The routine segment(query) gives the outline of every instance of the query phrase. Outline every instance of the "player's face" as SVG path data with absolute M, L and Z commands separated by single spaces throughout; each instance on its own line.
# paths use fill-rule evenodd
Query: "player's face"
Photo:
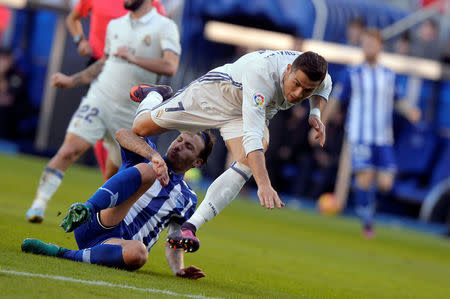
M 140 8 L 145 0 L 124 0 L 124 8 L 131 11 L 135 11 Z
M 297 103 L 304 99 L 309 97 L 316 89 L 320 85 L 320 81 L 311 81 L 308 77 L 303 71 L 299 69 L 293 72 L 290 63 L 287 68 L 286 73 L 283 80 L 284 84 L 284 94 L 287 100 L 291 103 Z
M 204 149 L 205 145 L 203 138 L 197 134 L 194 135 L 186 133 L 178 135 L 177 139 L 172 142 L 167 151 L 166 156 L 167 161 L 175 172 L 186 171 L 193 167 L 197 167 L 201 165 L 203 161 L 199 156 L 200 152 Z
M 381 52 L 382 50 L 382 42 L 377 38 L 368 34 L 363 34 L 361 38 L 361 43 L 362 47 L 366 60 L 371 61 L 376 60 L 376 59 Z

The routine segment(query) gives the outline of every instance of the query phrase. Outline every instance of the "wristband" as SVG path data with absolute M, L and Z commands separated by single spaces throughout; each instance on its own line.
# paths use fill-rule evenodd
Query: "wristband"
M 77 35 L 73 38 L 73 42 L 78 46 L 80 42 L 84 39 L 84 35 L 83 34 L 79 34 Z
M 316 115 L 320 120 L 321 114 L 320 109 L 318 108 L 313 108 L 312 110 L 311 108 L 310 115 Z

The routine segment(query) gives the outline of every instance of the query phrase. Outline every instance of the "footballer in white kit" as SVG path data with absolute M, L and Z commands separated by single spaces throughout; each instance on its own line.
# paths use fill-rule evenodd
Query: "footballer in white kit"
M 125 128 L 131 128 L 138 105 L 130 101 L 128 92 L 134 85 L 144 82 L 158 82 L 161 75 L 173 75 L 178 67 L 181 50 L 177 26 L 173 21 L 157 13 L 156 9 L 152 8 L 151 0 L 124 0 L 124 7 L 131 11 L 127 15 L 110 21 L 107 28 L 105 43 L 105 56 L 86 69 L 69 77 L 60 73 L 53 75 L 52 82 L 56 87 L 71 88 L 79 85 L 92 83 L 87 94 L 83 99 L 71 120 L 63 144 L 44 170 L 36 196 L 31 208 L 27 211 L 27 219 L 31 222 L 42 222 L 45 208 L 47 203 L 59 187 L 66 169 L 79 158 L 82 154 L 99 140 L 104 138 L 104 144 L 109 152 L 108 157 L 117 168 L 121 165 L 120 147 L 115 140 L 115 134 L 118 129 Z
M 111 21 L 108 26 L 105 44 L 105 55 L 109 55 L 101 72 L 90 88 L 73 117 L 69 126 L 68 131 L 82 137 L 93 145 L 98 140 L 104 138 L 106 147 L 113 162 L 117 167 L 121 165 L 120 149 L 115 139 L 115 132 L 121 128 L 131 128 L 138 104 L 129 101 L 128 91 L 137 83 L 150 82 L 158 82 L 160 75 L 140 67 L 112 54 L 117 52 L 118 48 L 126 45 L 133 55 L 146 58 L 162 57 L 164 51 L 172 51 L 178 55 L 182 54 L 177 27 L 173 21 L 158 14 L 154 8 L 149 13 L 137 20 L 132 19 L 129 14 Z
M 332 86 L 331 79 L 327 72 L 327 63 L 324 58 L 313 52 L 282 51 L 259 51 L 246 54 L 235 62 L 214 69 L 179 91 L 171 98 L 155 106 L 155 102 L 162 99 L 160 86 L 145 86 L 132 88 L 130 99 L 141 101 L 132 130 L 137 136 L 148 136 L 160 134 L 169 130 L 175 130 L 195 132 L 210 128 L 218 128 L 235 162 L 209 186 L 204 200 L 191 218 L 183 224 L 180 231 L 168 237 L 173 246 L 183 248 L 191 253 L 199 248 L 199 242 L 195 235 L 196 230 L 205 222 L 213 218 L 235 198 L 247 180 L 253 175 L 258 186 L 258 195 L 261 205 L 270 209 L 285 206 L 272 186 L 265 165 L 264 152 L 267 148 L 269 139 L 267 127 L 268 121 L 280 110 L 287 109 L 305 99 L 310 99 L 311 112 L 308 122 L 316 130 L 321 146 L 325 141 L 325 128 L 320 119 L 320 113 L 328 99 Z M 155 155 L 143 145 L 137 152 L 150 158 Z
M 286 72 L 286 66 L 302 53 L 295 51 L 259 51 L 246 54 L 235 62 L 214 69 L 198 79 L 185 88 L 177 92 L 171 99 L 152 109 L 151 115 L 154 122 L 161 127 L 172 130 L 197 132 L 209 128 L 219 128 L 224 141 L 244 135 L 243 143 L 246 154 L 252 151 L 263 148 L 262 143 L 263 137 L 268 138 L 268 132 L 265 128 L 271 118 L 280 110 L 287 110 L 298 102 L 289 102 L 284 95 L 283 78 Z M 331 91 L 332 82 L 329 74 L 313 92 L 311 96 L 317 95 L 327 99 Z

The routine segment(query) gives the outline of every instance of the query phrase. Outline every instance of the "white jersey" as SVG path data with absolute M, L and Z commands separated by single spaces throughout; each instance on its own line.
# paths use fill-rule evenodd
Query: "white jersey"
M 249 53 L 243 56 L 234 63 L 224 65 L 213 70 L 209 73 L 216 74 L 221 74 L 222 78 L 230 77 L 230 83 L 242 91 L 240 92 L 230 91 L 228 95 L 223 96 L 233 105 L 242 107 L 243 127 L 244 132 L 243 143 L 246 153 L 263 148 L 262 143 L 265 125 L 279 110 L 285 110 L 290 108 L 295 105 L 286 100 L 284 93 L 283 80 L 288 64 L 292 64 L 293 62 L 302 52 L 282 50 L 278 51 L 270 51 L 266 50 Z M 327 100 L 332 88 L 332 83 L 331 78 L 328 73 L 324 80 L 312 94 L 320 96 Z
M 122 17 L 110 21 L 107 28 L 105 44 L 105 55 L 109 55 L 103 68 L 97 79 L 92 84 L 86 97 L 96 99 L 112 106 L 116 116 L 120 118 L 126 118 L 131 124 L 133 120 L 138 104 L 130 101 L 129 96 L 129 92 L 133 86 L 143 83 L 156 83 L 159 79 L 159 75 L 144 69 L 123 59 L 114 56 L 120 46 L 127 46 L 129 51 L 136 56 L 146 58 L 161 58 L 163 55 L 163 51 L 169 50 L 179 55 L 181 54 L 181 48 L 179 38 L 179 33 L 176 24 L 171 20 L 157 13 L 155 7 L 151 11 L 139 19 L 132 19 L 130 13 Z

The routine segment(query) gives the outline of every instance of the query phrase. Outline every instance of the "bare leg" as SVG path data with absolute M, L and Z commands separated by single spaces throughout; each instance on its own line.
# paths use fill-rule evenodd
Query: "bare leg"
M 44 212 L 48 202 L 52 197 L 59 187 L 62 181 L 66 169 L 71 165 L 85 152 L 89 149 L 92 145 L 81 137 L 72 133 L 67 133 L 64 141 L 57 153 L 49 162 L 47 166 L 42 173 L 39 185 L 33 203 L 26 216 L 29 222 L 38 223 L 42 222 L 44 217 Z
M 110 178 L 115 174 L 116 174 L 119 168 L 114 164 L 108 156 L 105 164 L 105 168 L 104 175 L 105 181 L 106 181 Z

